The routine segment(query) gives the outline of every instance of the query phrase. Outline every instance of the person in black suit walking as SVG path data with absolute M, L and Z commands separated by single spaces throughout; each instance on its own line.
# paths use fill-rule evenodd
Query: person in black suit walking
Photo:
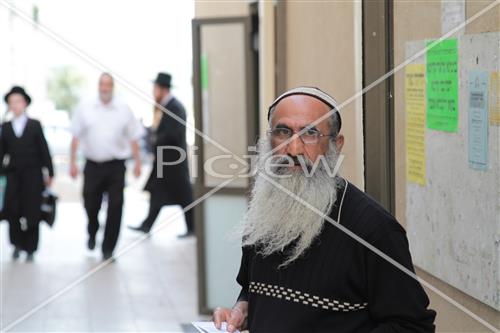
M 157 103 L 184 121 L 183 124 L 167 113 L 158 110 L 159 120 L 157 126 L 153 126 L 153 149 L 155 156 L 151 173 L 145 186 L 145 190 L 150 192 L 150 203 L 148 215 L 139 227 L 128 226 L 133 230 L 149 233 L 163 206 L 168 205 L 180 205 L 183 209 L 193 201 L 193 197 L 187 157 L 186 130 L 185 124 L 186 114 L 184 107 L 170 92 L 172 76 L 167 73 L 159 73 L 154 83 L 154 97 Z M 184 212 L 187 233 L 178 237 L 188 237 L 194 235 L 194 222 L 193 209 Z M 181 151 L 185 152 L 184 157 L 181 163 L 182 155 Z M 157 169 L 159 163 L 162 169 Z
M 15 86 L 3 97 L 13 115 L 12 120 L 2 124 L 0 136 L 0 150 L 1 172 L 6 175 L 7 181 L 4 206 L 4 212 L 9 224 L 9 233 L 10 241 L 14 248 L 12 259 L 17 261 L 22 250 L 27 253 L 27 261 L 33 261 L 35 252 L 38 246 L 39 234 L 39 225 L 41 214 L 42 193 L 46 187 L 51 185 L 54 174 L 51 155 L 40 122 L 30 118 L 24 112 L 31 102 L 31 98 L 22 87 Z

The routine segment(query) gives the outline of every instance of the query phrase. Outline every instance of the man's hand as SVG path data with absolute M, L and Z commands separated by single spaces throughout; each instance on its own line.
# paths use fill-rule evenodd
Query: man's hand
M 141 163 L 136 161 L 134 164 L 134 167 L 133 172 L 135 177 L 138 178 L 140 177 L 141 173 Z
M 53 182 L 53 177 L 48 176 L 45 180 L 44 183 L 45 181 L 45 186 L 47 187 L 51 187 L 51 186 Z
M 213 315 L 213 320 L 215 325 L 217 329 L 220 329 L 223 321 L 227 322 L 227 331 L 231 333 L 237 330 L 242 330 L 246 321 L 247 317 L 248 306 L 248 302 L 244 301 L 239 301 L 241 302 L 237 302 L 233 309 L 223 308 L 215 308 Z
M 133 173 L 136 178 L 140 177 L 141 171 L 141 163 L 140 150 L 140 146 L 138 142 L 138 140 L 134 140 L 131 142 L 132 154 L 135 163 Z
M 75 137 L 73 137 L 71 142 L 70 153 L 70 175 L 74 180 L 78 176 L 78 172 L 79 172 L 77 165 L 77 151 L 79 143 L 79 140 Z
M 70 176 L 74 179 L 76 179 L 78 175 L 79 171 L 77 166 L 76 163 L 71 163 L 70 166 Z

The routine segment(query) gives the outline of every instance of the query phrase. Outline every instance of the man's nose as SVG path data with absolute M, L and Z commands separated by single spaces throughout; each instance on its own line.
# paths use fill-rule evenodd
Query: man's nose
M 303 154 L 304 150 L 304 145 L 302 141 L 298 135 L 297 134 L 293 134 L 293 136 L 288 140 L 290 140 L 287 146 L 287 153 L 292 156 L 298 156 Z

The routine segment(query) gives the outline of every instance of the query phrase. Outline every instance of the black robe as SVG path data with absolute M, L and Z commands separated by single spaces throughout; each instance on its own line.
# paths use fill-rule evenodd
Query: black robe
M 156 130 L 153 134 L 154 140 L 153 148 L 154 158 L 153 166 L 149 177 L 145 186 L 145 190 L 150 192 L 151 195 L 150 200 L 152 205 L 156 206 L 180 204 L 183 208 L 192 202 L 192 189 L 189 174 L 188 159 L 174 165 L 163 165 L 161 170 L 163 174 L 160 178 L 157 173 L 158 153 L 158 148 L 166 146 L 173 146 L 187 153 L 186 134 L 186 126 L 167 114 L 163 113 L 161 120 Z M 186 122 L 186 113 L 184 108 L 180 102 L 173 97 L 164 107 L 171 112 Z M 168 162 L 173 163 L 179 159 L 181 155 L 176 149 L 168 148 L 159 153 L 162 158 L 159 162 L 166 163 Z
M 264 258 L 251 247 L 244 247 L 241 265 L 237 280 L 242 287 L 239 299 L 249 301 L 248 323 L 250 332 L 332 332 L 337 333 L 434 332 L 435 311 L 427 309 L 430 301 L 419 283 L 325 220 L 321 234 L 304 254 L 285 268 L 277 268 L 284 260 L 284 253 L 277 253 Z M 395 219 L 377 203 L 353 185 L 348 183 L 341 211 L 341 224 L 413 272 L 412 262 L 405 231 Z M 338 200 L 329 216 L 337 221 L 339 211 Z
M 32 254 L 37 249 L 38 239 L 38 227 L 41 216 L 42 193 L 44 189 L 43 168 L 48 171 L 49 176 L 53 177 L 54 173 L 50 152 L 39 121 L 29 118 L 20 138 L 16 136 L 11 122 L 7 122 L 2 125 L 0 136 L 0 161 L 8 163 L 2 163 L 1 173 L 6 175 L 7 181 L 3 213 L 10 225 L 10 239 L 12 244 Z

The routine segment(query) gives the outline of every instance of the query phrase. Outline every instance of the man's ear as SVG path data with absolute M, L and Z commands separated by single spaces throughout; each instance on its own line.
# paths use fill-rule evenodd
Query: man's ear
M 344 136 L 342 134 L 338 134 L 336 140 L 335 138 L 335 142 L 337 153 L 337 154 L 341 154 L 340 153 L 343 147 L 344 143 Z

